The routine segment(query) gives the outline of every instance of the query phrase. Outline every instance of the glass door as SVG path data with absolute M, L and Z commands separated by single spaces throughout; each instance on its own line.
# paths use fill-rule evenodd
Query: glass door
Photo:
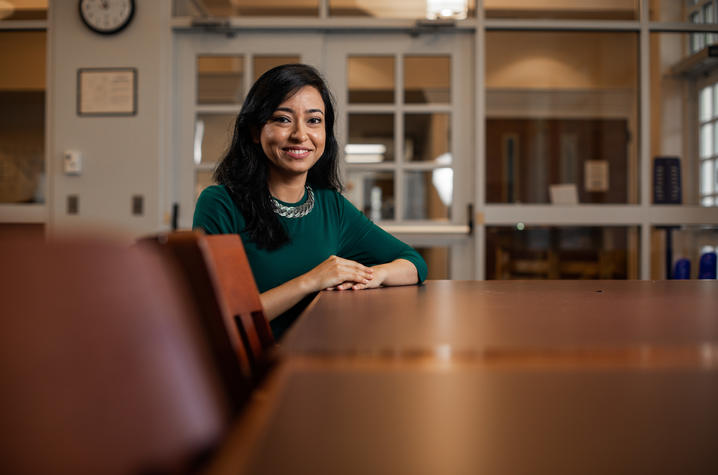
M 337 134 L 343 146 L 346 196 L 373 221 L 416 247 L 424 256 L 430 268 L 429 278 L 473 278 L 470 212 L 474 173 L 472 121 L 473 100 L 473 36 L 452 31 L 438 33 L 327 34 L 326 75 L 336 95 L 339 114 Z

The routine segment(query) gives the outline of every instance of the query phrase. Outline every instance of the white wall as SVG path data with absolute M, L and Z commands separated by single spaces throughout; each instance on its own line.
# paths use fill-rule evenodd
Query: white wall
M 77 0 L 55 0 L 51 3 L 48 19 L 49 66 L 48 71 L 48 128 L 50 233 L 54 235 L 80 231 L 109 232 L 117 236 L 129 238 L 156 231 L 162 226 L 171 204 L 167 203 L 166 177 L 162 170 L 168 168 L 171 85 L 171 0 L 136 0 L 137 10 L 132 23 L 122 32 L 109 36 L 98 35 L 86 28 L 79 18 Z M 138 70 L 137 115 L 129 117 L 79 117 L 76 111 L 77 89 L 77 69 L 92 67 L 132 67 Z M 67 149 L 79 150 L 83 156 L 83 173 L 79 176 L 66 176 L 62 169 L 62 154 Z M 144 215 L 132 215 L 131 204 L 133 195 L 142 195 L 144 199 Z M 67 214 L 67 196 L 73 194 L 79 197 L 79 212 L 76 216 Z

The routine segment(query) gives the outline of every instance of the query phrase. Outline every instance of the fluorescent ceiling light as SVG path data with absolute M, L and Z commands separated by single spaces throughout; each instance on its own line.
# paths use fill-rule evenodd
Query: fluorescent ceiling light
M 345 147 L 345 154 L 386 154 L 386 146 L 382 144 L 346 144 Z
M 347 163 L 380 163 L 384 161 L 384 154 L 346 154 L 345 159 Z
M 387 148 L 382 144 L 345 144 L 345 159 L 347 163 L 379 163 L 384 161 Z

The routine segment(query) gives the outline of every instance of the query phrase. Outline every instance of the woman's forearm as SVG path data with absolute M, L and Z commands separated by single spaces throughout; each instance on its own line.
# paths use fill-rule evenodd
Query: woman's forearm
M 393 261 L 385 264 L 373 266 L 375 273 L 386 273 L 382 281 L 381 279 L 381 285 L 390 286 L 416 284 L 418 281 L 418 275 L 417 270 L 413 263 L 405 259 L 397 259 Z
M 307 283 L 305 274 L 260 294 L 260 299 L 267 319 L 271 320 L 288 310 L 303 298 L 315 290 Z
M 374 278 L 374 271 L 360 263 L 335 256 L 331 256 L 308 272 L 260 294 L 260 299 L 262 303 L 266 317 L 271 320 L 289 309 L 310 293 L 335 286 L 344 282 L 348 282 L 366 284 Z

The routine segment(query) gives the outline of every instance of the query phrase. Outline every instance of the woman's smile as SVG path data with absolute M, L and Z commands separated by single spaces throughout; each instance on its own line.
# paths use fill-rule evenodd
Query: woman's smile
M 310 154 L 311 150 L 306 148 L 286 148 L 282 149 L 293 159 L 304 159 Z

